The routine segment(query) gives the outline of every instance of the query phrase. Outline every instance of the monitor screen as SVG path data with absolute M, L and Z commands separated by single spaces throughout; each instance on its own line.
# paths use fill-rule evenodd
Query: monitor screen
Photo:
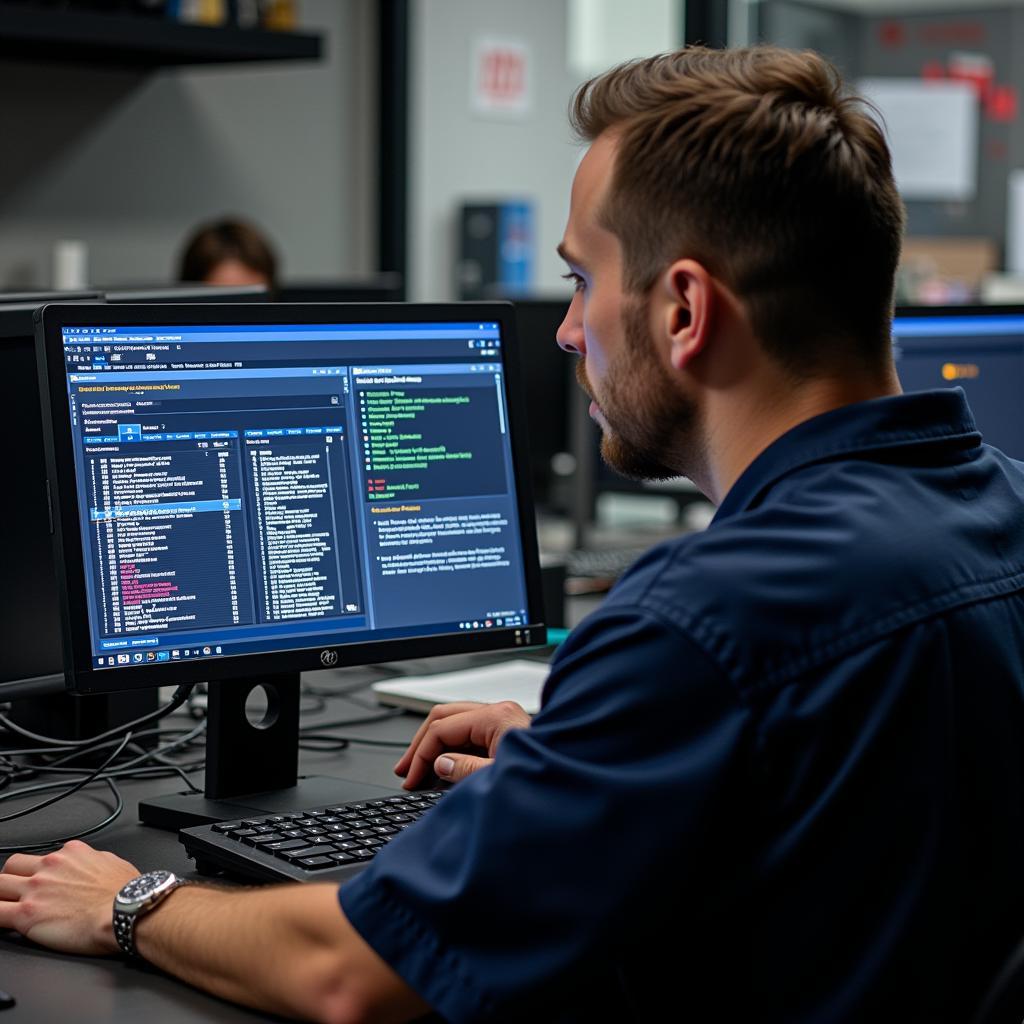
M 958 386 L 963 388 L 984 440 L 1015 458 L 1024 458 L 1024 419 L 1021 415 L 1020 396 L 1024 381 L 1024 307 L 958 307 L 901 308 L 897 310 L 892 330 L 897 371 L 904 391 L 913 391 Z
M 262 672 L 526 644 L 540 615 L 534 534 L 524 453 L 516 448 L 519 396 L 512 361 L 513 340 L 507 307 L 355 307 L 343 317 L 338 307 L 266 306 L 177 309 L 48 307 L 44 314 L 54 470 L 69 613 L 66 639 L 76 690 L 113 689 L 252 672 L 256 654 Z

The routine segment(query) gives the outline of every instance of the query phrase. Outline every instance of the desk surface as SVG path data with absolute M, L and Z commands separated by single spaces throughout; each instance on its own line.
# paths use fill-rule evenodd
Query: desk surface
M 80 958 L 45 951 L 10 932 L 0 932 L 0 988 L 9 992 L 17 999 L 17 1006 L 0 1014 L 0 1024 L 65 1024 L 69 1021 L 174 1024 L 199 1021 L 234 1022 L 281 1019 L 235 1007 L 198 991 L 146 965 L 134 966 L 118 958 Z M 171 779 L 119 783 L 126 805 L 119 820 L 87 840 L 99 848 L 113 850 L 144 870 L 164 868 L 198 879 L 174 834 L 138 825 L 136 804 L 141 797 L 183 789 L 180 780 Z M 106 787 L 96 785 L 45 811 L 2 825 L 3 845 L 12 845 L 86 827 L 109 814 L 112 799 Z M 302 750 L 299 767 L 303 773 L 329 775 L 398 788 L 400 781 L 391 771 L 401 749 L 352 744 L 346 751 L 331 753 Z M 398 714 L 384 721 L 332 730 L 335 734 L 405 743 L 423 719 L 413 714 Z M 353 719 L 368 715 L 372 700 L 363 692 L 325 698 L 325 708 L 303 717 L 302 725 Z M 346 672 L 318 672 L 303 677 L 321 692 L 345 691 L 357 677 Z M 201 785 L 201 772 L 193 777 Z

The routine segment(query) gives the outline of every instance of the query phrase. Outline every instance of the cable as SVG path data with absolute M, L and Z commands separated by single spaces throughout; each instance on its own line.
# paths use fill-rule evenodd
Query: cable
M 84 838 L 99 831 L 115 821 L 120 815 L 124 808 L 124 802 L 120 792 L 115 784 L 111 781 L 105 780 L 115 799 L 115 805 L 113 811 L 99 823 L 74 833 L 37 843 L 22 843 L 15 846 L 0 846 L 0 852 L 40 852 L 59 847 L 70 841 Z
M 403 716 L 405 712 L 398 708 L 382 710 L 369 716 L 323 723 L 317 722 L 300 729 L 300 738 L 306 729 L 321 731 L 336 728 L 345 728 L 384 721 Z
M 188 698 L 195 684 L 183 684 L 176 689 L 169 704 L 132 721 L 122 724 L 96 736 L 80 740 L 67 740 L 59 738 L 43 736 L 32 732 L 13 722 L 4 715 L 0 715 L 0 724 L 11 732 L 33 741 L 61 747 L 83 747 L 132 729 L 136 726 L 159 720 L 180 707 Z
M 400 741 L 380 740 L 375 740 L 352 736 L 345 737 L 330 737 L 338 741 L 343 741 L 347 744 L 355 744 L 378 747 L 401 748 L 405 748 L 409 746 L 409 740 Z M 315 734 L 307 736 L 303 739 L 314 739 Z
M 130 744 L 136 750 L 141 749 L 132 741 L 153 734 L 160 735 L 160 730 L 144 730 L 137 735 L 129 730 L 119 739 L 106 737 L 129 727 L 130 723 L 86 741 L 75 741 L 70 752 L 65 743 L 55 748 L 51 746 L 35 752 L 48 754 L 64 752 L 51 763 L 21 767 L 15 765 L 6 752 L 0 753 L 0 760 L 8 776 L 3 785 L 8 785 L 11 778 L 28 773 L 32 776 L 45 773 L 78 774 L 82 769 L 67 766 L 72 760 L 111 746 L 116 747 L 95 770 L 69 784 L 63 780 L 26 786 L 0 793 L 0 801 L 15 799 L 34 793 L 62 790 L 57 795 L 0 818 L 1 823 L 28 815 L 69 797 L 91 783 L 99 781 L 106 783 L 115 799 L 115 806 L 109 815 L 100 822 L 72 834 L 31 843 L 20 843 L 16 846 L 0 846 L 0 852 L 40 850 L 56 847 L 66 842 L 93 834 L 116 820 L 124 808 L 123 798 L 114 780 L 121 778 L 151 778 L 177 774 L 193 792 L 201 792 L 186 773 L 204 766 L 201 761 L 179 765 L 167 759 L 169 752 L 189 747 L 207 727 L 204 721 L 190 730 L 174 730 L 181 735 L 170 743 L 161 745 L 152 750 L 145 750 L 120 765 L 113 764 Z M 162 709 L 138 719 L 140 723 L 169 715 L 187 699 L 191 686 L 187 685 L 177 689 L 171 702 Z M 146 766 L 147 760 L 160 762 Z M 19 750 L 15 754 L 25 754 L 26 750 Z
M 0 815 L 0 823 L 11 821 L 39 810 L 71 795 L 87 785 L 103 772 L 109 765 L 121 752 L 131 739 L 131 733 L 127 733 L 113 753 L 94 771 L 74 784 L 63 793 L 53 798 L 42 801 L 27 808 L 5 815 Z M 9 800 L 33 791 L 40 791 L 41 787 L 27 787 L 26 789 L 0 794 L 0 800 Z

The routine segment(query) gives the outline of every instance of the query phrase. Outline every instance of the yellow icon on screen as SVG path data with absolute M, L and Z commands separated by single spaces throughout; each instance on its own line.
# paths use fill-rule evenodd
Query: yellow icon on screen
M 950 381 L 964 379 L 976 379 L 980 374 L 980 367 L 976 364 L 943 363 L 941 370 L 941 374 L 944 380 Z

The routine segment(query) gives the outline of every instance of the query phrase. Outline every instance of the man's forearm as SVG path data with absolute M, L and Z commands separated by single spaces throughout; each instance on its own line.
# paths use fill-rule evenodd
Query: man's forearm
M 364 1020 L 401 1022 L 429 1009 L 362 940 L 345 918 L 338 903 L 336 885 L 281 885 L 257 890 L 226 890 L 192 885 L 177 890 L 156 910 L 139 921 L 136 937 L 139 952 L 155 965 L 211 993 L 239 1003 L 302 1019 L 342 1022 Z

